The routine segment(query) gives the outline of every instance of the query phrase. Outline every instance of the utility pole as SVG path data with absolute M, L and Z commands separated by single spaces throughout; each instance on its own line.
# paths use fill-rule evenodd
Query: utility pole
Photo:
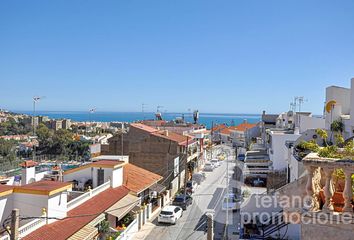
M 187 174 L 188 170 L 188 147 L 189 137 L 187 136 L 186 148 L 185 159 L 186 157 L 185 168 L 185 172 L 184 187 L 184 196 L 186 196 L 186 186 L 188 178 Z
M 213 219 L 213 215 L 212 213 L 208 213 L 206 214 L 207 218 L 207 240 L 213 240 L 214 238 L 214 228 Z
M 225 223 L 226 239 L 228 239 L 228 227 L 229 211 L 229 161 L 228 161 L 229 156 L 225 151 L 226 157 L 226 190 L 227 196 L 226 200 L 227 200 L 226 204 L 227 208 L 226 213 L 226 219 Z
M 13 209 L 11 215 L 11 231 L 10 240 L 18 240 L 19 238 L 19 209 Z
M 123 162 L 123 158 L 124 152 L 123 154 L 124 150 L 124 144 L 123 140 L 124 130 L 124 124 L 122 121 L 121 132 L 121 152 L 122 160 Z
M 36 113 L 36 103 L 43 97 L 34 96 L 33 99 L 33 112 L 32 121 L 33 133 L 33 137 L 37 136 L 36 135 L 36 126 L 35 121 L 36 115 L 35 117 Z M 34 143 L 33 148 L 33 161 L 35 161 L 36 155 L 36 147 Z M 38 122 L 38 117 L 37 120 Z
M 211 136 L 211 142 L 210 157 L 210 162 L 212 159 L 213 155 L 212 150 L 213 152 L 213 137 L 214 133 L 213 129 L 214 125 L 214 122 L 212 121 Z

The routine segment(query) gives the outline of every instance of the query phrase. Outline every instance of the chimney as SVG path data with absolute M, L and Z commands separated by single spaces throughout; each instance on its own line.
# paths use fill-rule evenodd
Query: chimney
M 245 119 L 244 118 L 243 123 L 247 123 L 247 119 Z
M 168 130 L 164 130 L 164 134 L 165 136 L 169 136 L 169 134 Z

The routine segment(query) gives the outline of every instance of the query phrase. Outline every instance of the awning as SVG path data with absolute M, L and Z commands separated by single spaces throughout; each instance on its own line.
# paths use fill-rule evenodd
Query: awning
M 118 218 L 118 220 L 120 220 L 136 206 L 140 203 L 140 198 L 130 194 L 129 194 L 123 198 L 108 209 L 105 212 Z
M 148 189 L 151 191 L 155 191 L 159 194 L 160 194 L 166 190 L 166 187 L 164 185 L 156 183 L 157 184 L 155 184 Z

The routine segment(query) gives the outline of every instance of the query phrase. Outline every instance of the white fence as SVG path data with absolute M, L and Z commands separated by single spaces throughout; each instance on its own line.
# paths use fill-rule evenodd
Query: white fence
M 19 237 L 22 238 L 39 228 L 45 225 L 46 224 L 46 220 L 43 215 L 43 218 L 36 219 L 32 221 L 27 223 L 19 228 Z M 10 240 L 10 236 L 7 234 L 1 237 L 0 236 L 0 240 Z
M 130 223 L 128 227 L 115 239 L 118 240 L 128 240 L 132 239 L 133 235 L 139 230 L 138 227 L 138 220 L 136 219 L 134 219 L 134 221 Z
M 68 211 L 69 211 L 81 204 L 93 197 L 102 192 L 110 187 L 110 181 L 108 181 L 103 184 L 83 194 L 76 198 L 75 198 L 67 203 L 67 207 Z

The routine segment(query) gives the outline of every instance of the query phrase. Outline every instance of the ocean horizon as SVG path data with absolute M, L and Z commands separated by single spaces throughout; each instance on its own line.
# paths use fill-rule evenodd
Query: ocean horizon
M 56 119 L 60 119 L 65 118 L 80 122 L 90 121 L 103 122 L 133 122 L 141 120 L 155 119 L 155 112 L 109 112 L 99 111 L 92 113 L 87 112 L 83 111 L 36 111 L 36 115 L 48 116 L 49 118 Z M 261 114 L 243 114 L 221 113 L 199 113 L 199 123 L 204 125 L 210 128 L 214 124 L 218 124 L 237 125 L 241 123 L 245 120 L 250 123 L 258 123 L 261 119 Z M 172 120 L 183 115 L 187 122 L 192 122 L 193 120 L 192 113 L 188 112 L 187 113 L 169 112 L 162 112 L 163 119 L 168 120 Z M 33 111 L 15 111 L 18 113 L 33 115 Z

